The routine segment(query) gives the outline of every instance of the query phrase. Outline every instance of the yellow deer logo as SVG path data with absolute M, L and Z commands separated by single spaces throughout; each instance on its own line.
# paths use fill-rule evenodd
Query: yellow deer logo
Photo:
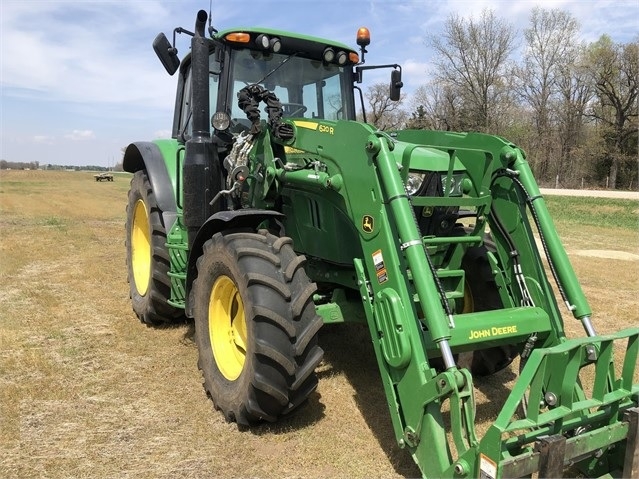
M 367 233 L 372 233 L 374 226 L 374 221 L 373 217 L 369 215 L 365 215 L 362 220 L 362 230 Z

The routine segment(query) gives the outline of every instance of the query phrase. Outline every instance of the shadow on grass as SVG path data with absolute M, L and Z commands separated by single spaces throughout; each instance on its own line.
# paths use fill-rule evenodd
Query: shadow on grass
M 405 477 L 421 477 L 421 473 L 408 451 L 401 449 L 396 441 L 387 403 L 375 357 L 369 331 L 366 325 L 356 324 L 342 324 L 326 326 L 320 331 L 320 344 L 325 352 L 324 361 L 328 367 L 319 374 L 320 382 L 322 377 L 342 373 L 354 388 L 355 392 L 355 402 L 365 421 L 387 456 L 389 461 L 397 473 Z
M 352 324 L 325 326 L 320 333 L 320 343 L 325 352 L 325 361 L 330 367 L 320 374 L 320 381 L 322 376 L 329 376 L 336 373 L 343 373 L 355 390 L 355 401 L 367 424 L 375 436 L 397 473 L 406 477 L 420 477 L 421 473 L 408 452 L 397 445 L 383 388 L 368 329 L 365 325 Z M 476 398 L 476 427 L 479 440 L 488 428 L 495 420 L 511 391 L 508 385 L 517 378 L 512 365 L 490 376 L 473 378 Z M 444 412 L 444 420 L 449 428 L 449 414 Z
M 277 435 L 287 433 L 293 430 L 303 429 L 311 426 L 320 421 L 324 416 L 325 407 L 320 400 L 321 396 L 316 390 L 309 395 L 307 400 L 288 415 L 281 417 L 274 423 L 265 422 L 248 427 L 238 426 L 238 430 L 245 432 L 250 432 L 258 436 L 273 434 Z M 193 320 L 187 320 L 175 326 L 185 328 L 181 341 L 185 346 L 192 347 L 197 347 L 195 339 L 195 326 Z M 220 411 L 214 411 L 218 414 L 222 414 Z
M 401 449 L 397 444 L 368 329 L 364 324 L 342 324 L 336 325 L 324 326 L 320 332 L 320 345 L 324 350 L 324 366 L 318 373 L 318 379 L 328 378 L 336 374 L 343 374 L 355 391 L 354 400 L 366 423 L 375 437 L 397 474 L 407 477 L 420 477 L 421 473 L 407 450 Z M 511 367 L 490 376 L 474 378 L 477 399 L 476 422 L 479 426 L 477 432 L 480 439 L 488 426 L 493 422 L 510 393 L 507 384 L 517 378 Z M 281 418 L 275 423 L 262 423 L 246 428 L 239 429 L 257 436 L 279 435 L 311 427 L 325 417 L 325 406 L 321 401 L 321 395 L 316 391 L 309 396 L 308 400 L 290 414 Z M 192 320 L 168 327 L 184 328 L 182 339 L 183 344 L 189 347 L 195 347 L 195 328 Z

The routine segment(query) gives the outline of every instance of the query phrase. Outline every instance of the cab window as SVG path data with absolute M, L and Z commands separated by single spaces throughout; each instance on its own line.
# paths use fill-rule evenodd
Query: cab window
M 192 99 L 191 78 L 192 74 L 190 66 L 185 74 L 184 86 L 180 110 L 179 126 L 178 130 L 180 138 L 189 139 L 192 135 Z M 209 63 L 209 106 L 211 114 L 217 110 L 217 103 L 219 80 L 220 64 L 212 53 Z
M 231 117 L 237 123 L 245 123 L 246 116 L 237 103 L 237 95 L 240 90 L 250 84 L 258 84 L 275 94 L 281 102 L 285 117 L 295 117 L 336 120 L 349 118 L 348 102 L 346 92 L 349 87 L 348 82 L 344 80 L 349 72 L 342 67 L 296 56 L 290 56 L 246 50 L 234 50 L 233 54 L 233 71 L 231 77 L 232 92 L 231 99 Z

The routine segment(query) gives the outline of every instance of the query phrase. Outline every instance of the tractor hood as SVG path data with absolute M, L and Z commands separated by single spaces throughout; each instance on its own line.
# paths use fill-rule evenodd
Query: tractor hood
M 402 165 L 404 169 L 408 164 L 409 170 L 448 172 L 449 168 L 450 159 L 449 155 L 445 152 L 435 148 L 395 140 L 393 152 L 397 163 Z M 465 168 L 460 160 L 455 157 L 452 171 L 464 171 Z

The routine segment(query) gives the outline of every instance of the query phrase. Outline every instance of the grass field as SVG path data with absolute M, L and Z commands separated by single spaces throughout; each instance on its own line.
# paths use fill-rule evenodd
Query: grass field
M 326 356 L 319 368 L 320 388 L 296 414 L 274 425 L 265 424 L 242 433 L 213 409 L 202 388 L 191 324 L 154 330 L 139 323 L 131 310 L 126 280 L 124 238 L 125 206 L 129 175 L 116 176 L 114 182 L 96 183 L 89 172 L 0 171 L 0 478 L 72 478 L 329 477 L 416 477 L 420 474 L 409 455 L 396 446 L 367 331 L 357 326 L 325 327 L 319 337 Z M 595 314 L 592 321 L 602 334 L 639 324 L 639 201 L 546 198 Z M 485 428 L 505 397 L 515 377 L 516 366 L 477 383 L 479 429 Z M 624 260 L 580 254 L 589 250 L 620 251 L 631 254 Z M 578 321 L 567 319 L 569 335 L 582 335 Z

